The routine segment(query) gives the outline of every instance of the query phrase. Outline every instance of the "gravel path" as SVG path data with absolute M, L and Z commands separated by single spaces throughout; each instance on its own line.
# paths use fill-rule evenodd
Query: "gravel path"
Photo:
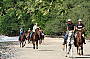
M 7 59 L 90 59 L 90 41 L 88 40 L 85 42 L 88 44 L 84 45 L 84 56 L 80 56 L 76 54 L 76 50 L 75 46 L 73 50 L 74 50 L 73 54 L 73 58 L 65 57 L 65 53 L 62 49 L 63 46 L 62 45 L 63 39 L 61 38 L 51 38 L 47 37 L 49 38 L 45 38 L 44 42 L 40 45 L 39 44 L 39 49 L 35 49 L 35 51 L 32 47 L 32 46 L 31 42 L 30 44 L 25 44 L 27 45 L 23 48 L 20 48 L 19 45 L 15 45 L 12 47 L 16 48 L 13 50 L 16 50 L 13 57 Z

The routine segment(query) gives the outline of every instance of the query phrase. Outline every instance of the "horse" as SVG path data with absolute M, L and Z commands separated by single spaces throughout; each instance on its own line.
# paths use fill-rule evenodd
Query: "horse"
M 44 41 L 44 32 L 42 31 L 40 31 L 40 37 L 39 44 L 43 43 L 42 42 L 43 39 Z
M 40 39 L 40 32 L 38 27 L 35 31 L 34 33 L 33 31 L 33 33 L 30 40 L 31 40 L 33 45 L 33 49 L 36 49 L 34 48 L 38 49 L 38 42 Z M 36 46 L 36 47 L 35 48 L 35 46 Z
M 83 42 L 84 44 L 82 33 L 83 35 L 83 31 L 81 30 L 77 32 L 76 39 L 75 38 L 76 44 L 75 44 L 77 48 L 77 54 L 82 55 L 83 55 Z
M 25 39 L 26 41 L 26 37 L 24 32 L 23 34 L 19 36 L 20 47 L 24 48 L 22 47 L 24 47 L 26 43 Z
M 71 54 L 71 56 L 74 56 L 72 54 L 73 53 L 73 42 L 74 42 L 74 34 L 73 34 L 73 31 L 70 31 L 68 32 L 68 36 L 65 46 L 66 47 L 66 57 L 68 57 L 69 53 Z M 71 52 L 71 53 L 70 53 Z
M 30 32 L 28 32 L 26 37 L 28 41 L 28 45 L 30 42 Z

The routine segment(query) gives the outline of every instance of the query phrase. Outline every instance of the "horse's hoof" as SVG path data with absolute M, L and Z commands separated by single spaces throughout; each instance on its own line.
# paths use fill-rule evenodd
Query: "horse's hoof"
M 36 49 L 38 49 L 37 47 Z
M 24 47 L 24 46 L 25 45 L 21 46 Z
M 67 57 L 67 56 L 68 55 L 64 56 Z
M 66 53 L 69 54 L 69 53 L 70 52 Z

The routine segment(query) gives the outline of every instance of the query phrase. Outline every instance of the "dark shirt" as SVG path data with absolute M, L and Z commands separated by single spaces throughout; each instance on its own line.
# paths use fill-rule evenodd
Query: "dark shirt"
M 78 24 L 75 26 L 79 29 L 81 29 L 85 26 L 82 24 Z
M 72 22 L 71 24 L 67 24 L 68 28 L 68 30 L 74 30 L 74 26 L 75 26 Z

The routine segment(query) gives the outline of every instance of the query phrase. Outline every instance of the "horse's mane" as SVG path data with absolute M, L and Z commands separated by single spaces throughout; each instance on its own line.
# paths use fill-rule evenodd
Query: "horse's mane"
M 83 42 L 82 38 L 83 40 L 82 35 L 82 31 L 78 31 L 77 34 L 76 39 L 77 37 L 76 42 L 77 40 L 77 46 L 79 46 L 84 43 Z

